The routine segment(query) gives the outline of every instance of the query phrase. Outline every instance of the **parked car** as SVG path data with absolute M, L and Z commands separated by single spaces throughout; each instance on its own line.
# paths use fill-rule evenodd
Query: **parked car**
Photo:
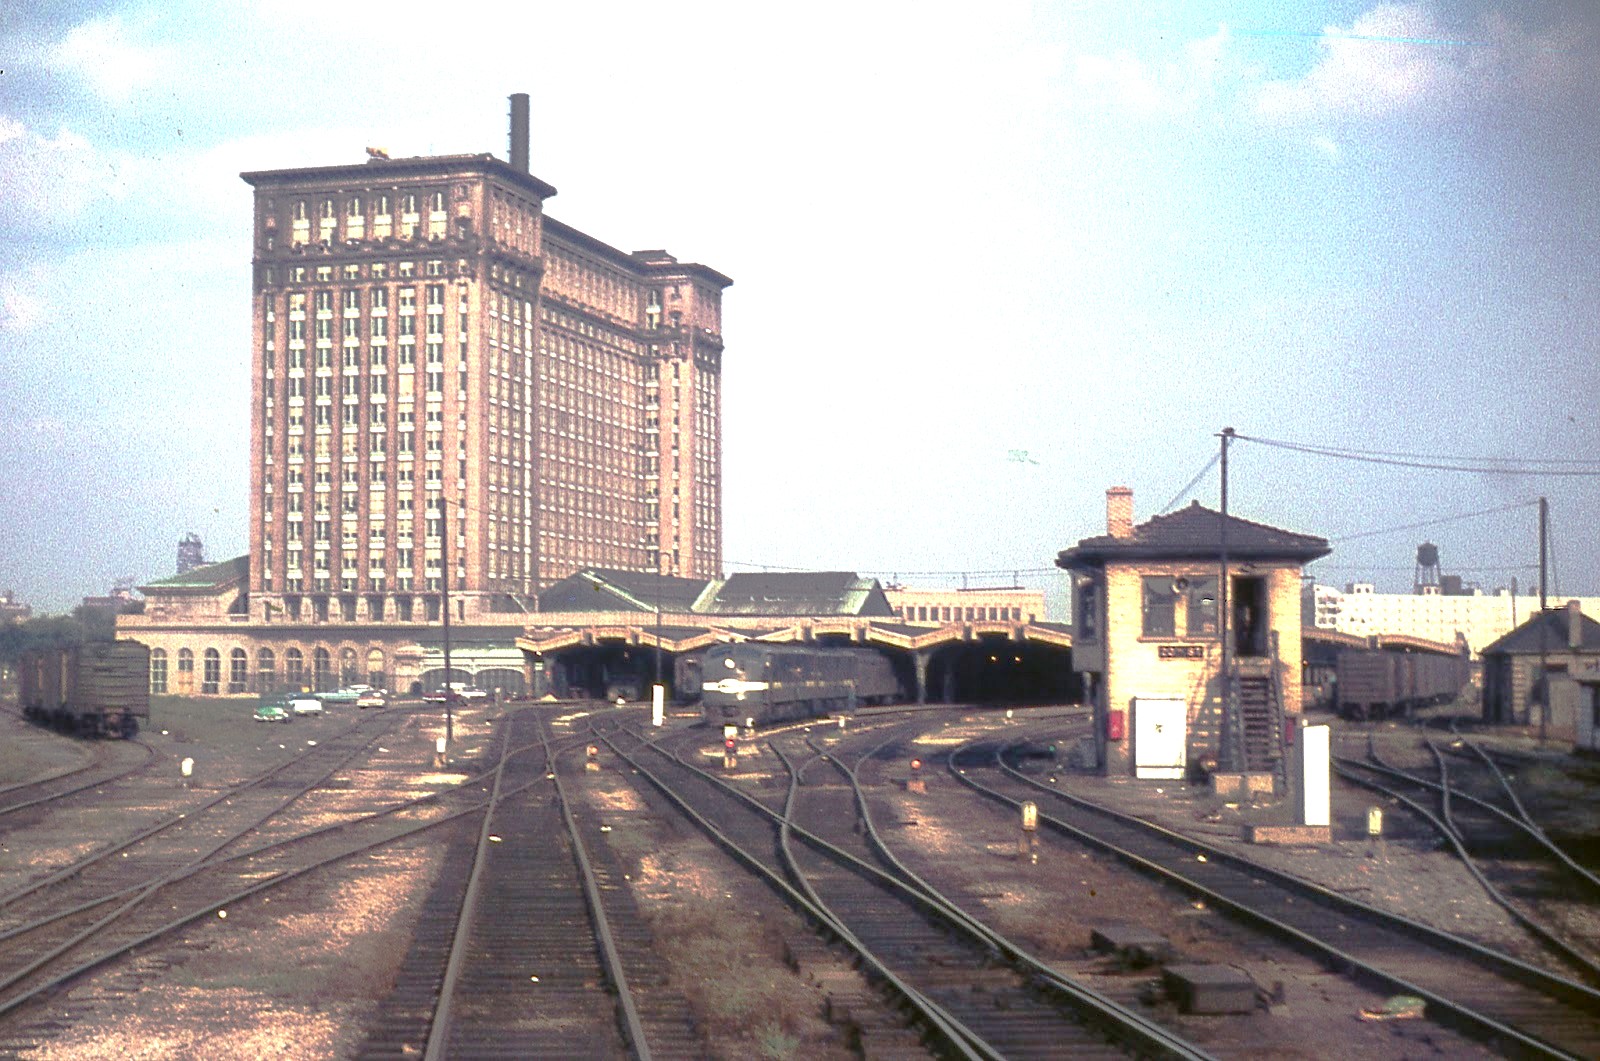
M 451 683 L 448 688 L 441 688 L 425 694 L 421 697 L 425 702 L 434 703 L 445 703 L 452 695 L 457 702 L 485 699 L 489 696 L 489 692 L 461 683 Z
M 293 698 L 290 703 L 290 709 L 294 715 L 322 715 L 324 708 L 322 701 L 315 697 L 304 696 Z
M 358 709 L 377 708 L 383 708 L 387 706 L 387 699 L 381 691 L 369 689 L 361 694 L 355 702 Z
M 324 704 L 332 704 L 355 703 L 362 694 L 371 691 L 371 686 L 362 684 L 343 687 L 335 691 L 317 694 Z
M 253 717 L 256 722 L 291 722 L 293 717 L 289 710 L 279 703 L 265 703 L 256 708 Z

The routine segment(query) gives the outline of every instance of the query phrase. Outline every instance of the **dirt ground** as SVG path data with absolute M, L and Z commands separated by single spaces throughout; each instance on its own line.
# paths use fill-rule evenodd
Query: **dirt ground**
M 0 1019 L 0 1055 L 32 1059 L 350 1057 L 361 1043 L 361 1031 L 407 950 L 410 926 L 433 880 L 441 844 L 431 839 L 391 847 L 358 863 L 310 875 L 192 928 L 182 940 L 108 973 L 88 977 L 33 1013 Z M 1482 1057 L 1482 1049 L 1420 1021 L 1366 1022 L 1358 1014 L 1384 1001 L 1309 963 L 1263 945 L 1221 917 L 1071 845 L 1046 840 L 1037 865 L 1017 857 L 1015 825 L 930 772 L 929 793 L 915 796 L 887 775 L 878 797 L 895 847 L 934 880 L 964 892 L 973 909 L 1036 948 L 1038 955 L 1128 1003 L 1172 1016 L 1171 1004 L 1150 993 L 1151 974 L 1088 953 L 1088 932 L 1105 921 L 1156 919 L 1186 956 L 1242 967 L 1266 990 L 1281 984 L 1280 1002 L 1245 1017 L 1177 1018 L 1184 1032 L 1222 1057 Z M 608 840 L 625 864 L 660 950 L 671 957 L 675 986 L 699 1007 L 711 1057 L 845 1058 L 857 1053 L 826 1015 L 828 991 L 853 974 L 828 954 L 792 912 L 612 761 L 577 786 L 608 820 Z M 107 807 L 7 831 L 0 854 L 0 894 L 71 853 L 93 848 L 138 819 L 191 798 L 173 780 L 179 759 L 194 755 L 204 766 L 202 785 L 248 776 L 341 720 L 339 715 L 274 727 L 249 722 L 247 706 L 211 704 L 174 711 L 147 733 L 158 759 L 140 778 L 117 785 Z M 1326 850 L 1251 848 L 1248 854 L 1354 894 L 1381 896 L 1399 910 L 1496 943 L 1516 936 L 1447 855 L 1399 840 L 1374 853 L 1346 827 Z M 1252 810 L 1220 804 L 1201 789 L 1079 777 L 1070 783 L 1172 827 L 1245 847 L 1237 832 Z M 398 791 L 457 781 L 460 770 L 437 771 L 430 760 L 440 723 L 432 715 L 386 742 L 387 776 Z M 0 744 L 31 749 L 1 760 L 16 775 L 64 769 L 84 753 L 81 746 L 0 716 Z M 484 712 L 468 710 L 455 723 L 462 760 L 487 739 Z M 1365 795 L 1336 792 L 1336 817 L 1352 826 L 1365 811 Z

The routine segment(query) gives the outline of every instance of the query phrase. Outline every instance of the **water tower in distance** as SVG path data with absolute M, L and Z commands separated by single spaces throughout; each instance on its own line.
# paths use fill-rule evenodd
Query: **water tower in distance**
M 177 550 L 177 574 L 184 574 L 205 564 L 202 539 L 195 532 L 187 532 L 179 542 Z
M 1439 552 L 1437 546 L 1430 542 L 1424 542 L 1417 547 L 1414 583 L 1414 593 L 1421 595 L 1436 595 L 1441 593 L 1440 580 Z

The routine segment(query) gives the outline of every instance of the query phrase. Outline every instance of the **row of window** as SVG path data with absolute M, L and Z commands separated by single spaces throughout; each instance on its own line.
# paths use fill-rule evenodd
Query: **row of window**
M 169 672 L 170 659 L 166 649 L 154 648 L 150 655 L 150 691 L 154 694 L 198 692 L 202 694 L 261 692 L 310 687 L 319 690 L 334 688 L 336 676 L 339 685 L 363 680 L 361 667 L 364 662 L 366 683 L 384 688 L 385 654 L 379 649 L 370 649 L 363 660 L 353 648 L 340 649 L 336 671 L 331 650 L 320 646 L 313 649 L 309 661 L 301 648 L 289 647 L 283 654 L 281 683 L 277 655 L 270 647 L 257 650 L 253 677 L 247 650 L 235 647 L 229 652 L 225 680 L 222 654 L 217 648 L 203 649 L 200 676 L 195 678 L 196 653 L 187 647 L 176 652 L 176 674 Z

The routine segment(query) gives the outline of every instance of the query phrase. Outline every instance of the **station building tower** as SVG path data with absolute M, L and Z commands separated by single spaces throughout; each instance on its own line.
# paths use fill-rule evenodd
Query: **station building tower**
M 372 147 L 363 163 L 244 173 L 254 192 L 249 614 L 258 623 L 402 623 L 438 621 L 447 588 L 452 620 L 494 623 L 494 613 L 525 613 L 538 591 L 584 567 L 604 567 L 706 579 L 721 575 L 721 296 L 730 278 L 662 251 L 624 252 L 546 215 L 543 205 L 557 190 L 528 172 L 527 97 L 513 95 L 510 162 L 485 154 L 393 158 Z

